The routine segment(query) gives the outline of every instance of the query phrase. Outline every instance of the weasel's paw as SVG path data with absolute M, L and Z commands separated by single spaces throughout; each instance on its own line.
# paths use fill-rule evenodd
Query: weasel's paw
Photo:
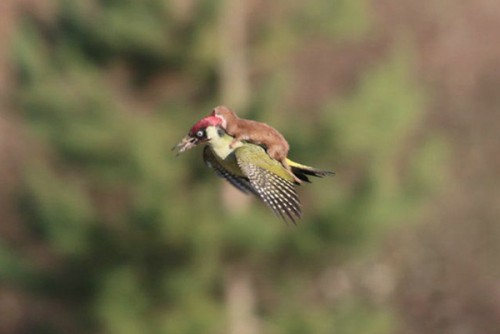
M 238 141 L 234 140 L 229 144 L 229 148 L 232 149 L 233 149 L 237 142 Z

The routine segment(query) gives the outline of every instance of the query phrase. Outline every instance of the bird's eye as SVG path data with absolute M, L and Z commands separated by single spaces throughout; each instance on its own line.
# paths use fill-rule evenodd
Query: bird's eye
M 198 138 L 202 138 L 204 135 L 204 131 L 200 130 L 196 133 L 196 135 Z

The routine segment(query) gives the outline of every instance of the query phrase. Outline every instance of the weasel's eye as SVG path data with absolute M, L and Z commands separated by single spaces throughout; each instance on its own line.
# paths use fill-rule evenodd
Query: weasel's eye
M 196 135 L 198 138 L 202 138 L 204 136 L 204 132 L 203 130 L 199 130 L 196 134 Z

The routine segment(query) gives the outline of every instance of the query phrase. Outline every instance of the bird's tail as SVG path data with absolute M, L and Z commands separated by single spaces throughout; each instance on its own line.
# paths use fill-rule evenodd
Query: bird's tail
M 326 176 L 333 175 L 336 173 L 332 171 L 321 170 L 308 166 L 300 164 L 289 159 L 287 159 L 287 163 L 291 168 L 292 173 L 298 178 L 303 181 L 307 182 L 311 182 L 308 177 L 309 176 L 322 177 Z

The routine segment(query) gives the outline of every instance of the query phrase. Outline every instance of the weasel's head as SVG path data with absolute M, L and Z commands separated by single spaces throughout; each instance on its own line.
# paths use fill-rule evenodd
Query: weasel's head
M 207 116 L 196 123 L 190 130 L 187 136 L 184 137 L 178 144 L 173 147 L 173 150 L 177 149 L 179 154 L 194 147 L 199 144 L 205 142 L 209 141 L 211 139 L 210 135 L 207 131 L 208 128 L 216 128 L 221 127 L 222 123 L 221 119 L 215 116 Z
M 231 121 L 237 118 L 236 114 L 228 108 L 224 106 L 219 106 L 214 108 L 211 114 L 211 115 L 220 119 L 222 123 L 221 122 L 221 126 L 226 130 L 227 126 L 228 121 Z

